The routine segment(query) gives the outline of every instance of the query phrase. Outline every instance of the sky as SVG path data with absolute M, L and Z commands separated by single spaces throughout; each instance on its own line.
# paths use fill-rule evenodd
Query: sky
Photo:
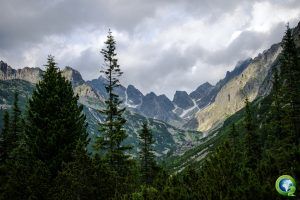
M 131 83 L 145 94 L 152 91 L 158 94 L 166 94 L 171 100 L 176 90 L 184 90 L 189 93 L 206 81 L 214 84 L 225 76 L 226 72 L 232 70 L 238 61 L 255 56 L 259 53 L 269 48 L 272 44 L 280 42 L 285 30 L 288 21 L 291 27 L 297 26 L 300 19 L 300 0 L 294 0 L 134 0 L 13 0 L 0 0 L 0 59 L 6 62 L 14 68 L 22 68 L 26 66 L 43 68 L 49 54 L 53 55 L 59 67 L 70 66 L 79 71 L 85 80 L 90 80 L 99 77 L 103 59 L 100 51 L 103 47 L 109 27 L 112 31 L 117 44 L 117 51 L 120 67 L 124 73 L 121 79 L 121 83 L 126 86 Z

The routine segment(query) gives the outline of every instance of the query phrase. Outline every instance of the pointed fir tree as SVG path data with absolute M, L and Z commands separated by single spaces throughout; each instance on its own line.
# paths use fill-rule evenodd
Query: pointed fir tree
M 76 148 L 73 153 L 74 160 L 68 163 L 65 163 L 62 170 L 54 180 L 54 186 L 51 190 L 51 199 L 57 200 L 64 199 L 101 199 L 97 193 L 97 191 L 103 192 L 103 187 L 99 188 L 99 184 L 97 184 L 96 180 L 97 176 L 95 174 L 95 168 L 92 162 L 92 160 L 89 156 L 85 147 L 85 144 L 79 141 Z
M 48 191 L 51 186 L 50 175 L 47 165 L 43 162 L 37 159 L 36 158 L 31 151 L 31 150 L 25 142 L 24 138 L 22 138 L 16 143 L 18 143 L 17 147 L 12 150 L 9 155 L 11 159 L 8 159 L 3 168 L 0 168 L 0 171 L 5 170 L 5 176 L 1 180 L 0 195 L 0 200 L 8 199 L 12 200 L 27 199 L 39 199 L 41 200 L 48 199 L 49 196 Z
M 3 123 L 3 127 L 0 136 L 0 165 L 4 163 L 8 155 L 9 150 L 9 146 L 12 146 L 12 144 L 10 144 L 9 134 L 10 128 L 10 119 L 8 111 L 6 111 L 4 112 Z
M 300 78 L 299 80 L 300 74 L 300 70 L 299 59 L 297 49 L 293 38 L 292 31 L 288 24 L 282 43 L 283 50 L 282 51 L 280 60 L 281 64 L 281 78 L 283 81 L 283 94 L 282 92 L 284 103 L 286 120 L 285 124 L 291 126 L 286 128 L 291 130 L 291 134 L 294 138 L 294 140 L 298 142 L 296 143 L 300 144 L 300 128 L 299 130 L 300 122 Z
M 142 126 L 142 128 L 139 133 L 140 143 L 140 150 L 139 154 L 141 165 L 141 171 L 142 181 L 143 183 L 148 185 L 152 183 L 155 175 L 155 172 L 156 164 L 154 152 L 153 145 L 155 141 L 154 140 L 151 131 L 149 130 L 148 123 L 144 122 Z
M 100 71 L 102 72 L 107 80 L 105 86 L 108 97 L 105 102 L 105 109 L 101 110 L 101 114 L 105 116 L 104 122 L 101 121 L 99 131 L 101 135 L 97 138 L 96 145 L 96 149 L 105 154 L 105 157 L 108 161 L 113 170 L 117 171 L 121 176 L 127 173 L 126 167 L 129 156 L 124 153 L 132 148 L 131 147 L 122 143 L 127 137 L 126 131 L 124 130 L 124 126 L 126 122 L 122 115 L 126 109 L 121 107 L 122 102 L 116 92 L 116 89 L 120 86 L 119 79 L 122 73 L 118 64 L 118 60 L 116 57 L 116 43 L 113 36 L 111 30 L 108 33 L 107 39 L 105 42 L 106 47 L 100 51 L 104 58 L 104 69 Z
M 283 39 L 282 46 L 283 48 L 280 61 L 282 66 L 280 66 L 281 72 L 280 76 L 283 81 L 282 89 L 283 105 L 284 116 L 283 119 L 284 131 L 286 136 L 285 140 L 290 144 L 289 149 L 293 149 L 289 153 L 292 159 L 291 160 L 292 166 L 290 170 L 290 174 L 293 174 L 298 177 L 300 176 L 300 138 L 300 78 L 300 67 L 298 51 L 294 40 L 292 31 L 288 25 Z
M 0 162 L 1 162 L 7 159 L 11 151 L 17 146 L 17 142 L 20 137 L 22 131 L 22 127 L 21 110 L 19 109 L 18 100 L 18 95 L 17 91 L 14 95 L 14 100 L 12 110 L 11 122 L 7 110 L 4 114 L 4 125 L 0 139 L 0 146 L 1 150 L 0 155 Z
M 15 140 L 16 142 L 18 137 L 21 134 L 22 130 L 21 123 L 22 125 L 21 112 L 21 111 L 18 104 L 19 98 L 18 99 L 18 94 L 16 91 L 14 95 L 14 100 L 12 113 L 11 130 L 13 136 L 14 134 Z
M 75 96 L 70 82 L 63 77 L 57 67 L 53 57 L 49 56 L 46 66 L 46 70 L 42 80 L 37 84 L 32 96 L 29 101 L 27 118 L 26 119 L 26 128 L 25 132 L 28 145 L 36 158 L 46 164 L 49 168 L 52 177 L 55 177 L 62 167 L 62 162 L 69 162 L 73 160 L 72 153 L 74 151 L 79 140 L 87 146 L 87 137 L 85 116 L 82 112 L 83 107 L 77 105 L 78 96 Z
M 244 123 L 245 133 L 244 140 L 245 150 L 246 164 L 245 162 L 246 167 L 248 167 L 254 170 L 258 162 L 260 155 L 260 148 L 258 136 L 255 123 L 248 99 L 246 97 L 245 102 L 245 116 Z

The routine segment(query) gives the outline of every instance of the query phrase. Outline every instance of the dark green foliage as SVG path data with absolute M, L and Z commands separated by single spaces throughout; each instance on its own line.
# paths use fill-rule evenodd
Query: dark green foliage
M 144 123 L 140 135 L 140 168 L 134 159 L 130 159 L 126 152 L 130 147 L 122 143 L 127 136 L 124 127 L 126 121 L 122 116 L 124 109 L 120 108 L 121 102 L 114 91 L 119 85 L 119 76 L 122 74 L 117 63 L 115 48 L 115 42 L 110 31 L 106 43 L 106 48 L 101 51 L 104 57 L 106 70 L 102 71 L 107 79 L 106 89 L 107 93 L 106 108 L 100 112 L 107 118 L 100 125 L 101 136 L 97 140 L 98 153 L 91 157 L 86 151 L 87 139 L 85 119 L 81 112 L 83 107 L 77 105 L 78 98 L 73 95 L 71 84 L 62 77 L 52 57 L 48 58 L 47 70 L 42 81 L 38 84 L 29 103 L 25 123 L 22 119 L 16 94 L 12 114 L 5 113 L 4 124 L 0 139 L 1 160 L 0 165 L 0 199 L 174 199 L 213 199 L 234 200 L 248 199 L 252 200 L 263 199 L 279 200 L 283 198 L 275 191 L 274 184 L 277 178 L 283 174 L 288 174 L 294 177 L 299 181 L 300 173 L 300 155 L 299 124 L 300 120 L 299 101 L 300 90 L 298 53 L 293 42 L 292 31 L 288 28 L 282 44 L 283 48 L 280 61 L 280 74 L 276 68 L 273 69 L 273 88 L 269 96 L 250 102 L 246 99 L 246 107 L 227 119 L 222 127 L 214 132 L 215 136 L 203 138 L 199 146 L 187 152 L 178 159 L 169 159 L 166 165 L 173 172 L 170 176 L 165 169 L 156 165 L 153 149 L 153 139 L 147 123 Z M 23 131 L 24 122 L 27 127 Z M 300 195 L 298 190 L 296 196 Z
M 22 124 L 21 117 L 21 111 L 18 104 L 18 94 L 16 91 L 14 98 L 13 108 L 12 113 L 11 132 L 12 135 L 14 135 L 15 139 L 16 142 L 18 137 L 21 133 L 22 131 L 21 122 Z
M 1 170 L 6 172 L 2 180 L 4 180 L 3 185 L 1 183 L 1 188 L 0 199 L 6 200 L 7 199 L 39 199 L 37 200 L 47 199 L 50 183 L 50 174 L 47 165 L 39 160 L 35 159 L 34 155 L 30 152 L 28 146 L 21 140 L 16 148 L 9 154 L 12 159 L 8 160 L 4 166 L 1 166 Z
M 142 126 L 142 128 L 139 134 L 140 142 L 140 151 L 139 153 L 141 166 L 141 170 L 142 182 L 145 184 L 151 184 L 155 175 L 156 165 L 155 157 L 153 148 L 154 140 L 151 131 L 149 130 L 148 123 L 144 122 Z
M 97 198 L 97 191 L 99 190 L 104 191 L 96 187 L 97 183 L 96 174 L 96 170 L 91 159 L 88 155 L 85 149 L 82 148 L 86 145 L 78 142 L 77 149 L 73 153 L 74 161 L 64 164 L 62 171 L 57 176 L 54 181 L 54 187 L 51 192 L 52 196 L 52 199 L 58 199 L 56 200 L 65 199 L 84 199 L 88 200 Z
M 1 163 L 0 169 L 1 181 L 0 188 L 1 192 L 0 199 L 53 199 L 57 197 L 60 199 L 73 199 L 74 196 L 82 198 L 89 196 L 89 193 L 82 192 L 80 188 L 85 189 L 89 186 L 83 177 L 93 177 L 83 170 L 83 166 L 88 166 L 88 157 L 85 150 L 84 150 L 88 142 L 86 128 L 85 117 L 82 113 L 82 106 L 77 105 L 78 97 L 74 95 L 70 82 L 66 80 L 62 76 L 54 61 L 53 57 L 48 58 L 47 70 L 44 75 L 43 80 L 38 83 L 32 97 L 29 101 L 28 110 L 26 114 L 26 120 L 21 120 L 21 113 L 18 104 L 18 97 L 16 94 L 12 114 L 11 121 L 7 116 L 5 119 L 5 124 L 10 124 L 8 133 L 14 136 L 12 142 L 6 142 L 8 159 Z M 72 194 L 67 192 L 75 188 L 77 193 Z M 68 180 L 72 180 L 71 185 L 65 184 Z M 91 174 L 95 171 L 91 169 Z M 65 181 L 61 181 L 63 176 Z M 25 131 L 22 130 L 25 125 Z M 73 172 L 71 176 L 69 172 Z
M 257 133 L 257 129 L 255 124 L 255 120 L 253 118 L 253 114 L 250 108 L 249 102 L 247 98 L 245 101 L 245 118 L 244 123 L 245 129 L 244 142 L 245 152 L 244 150 L 245 162 L 245 167 L 250 167 L 248 168 L 254 169 L 256 166 L 258 162 L 260 154 L 260 147 L 261 149 L 259 142 L 259 136 Z
M 82 106 L 77 105 L 78 96 L 74 96 L 71 83 L 62 76 L 54 61 L 53 57 L 49 56 L 46 71 L 43 77 L 43 80 L 38 83 L 29 102 L 28 108 L 28 112 L 26 120 L 26 128 L 25 132 L 28 143 L 35 157 L 45 163 L 48 167 L 53 177 L 57 175 L 57 173 L 61 168 L 63 162 L 68 162 L 73 160 L 72 153 L 76 146 L 78 140 L 83 141 L 87 144 L 86 140 L 87 136 L 86 128 L 85 117 L 82 113 Z
M 9 114 L 7 111 L 5 111 L 3 121 L 4 121 L 4 125 L 0 135 L 0 164 L 3 164 L 5 161 L 8 155 L 8 152 L 10 152 L 9 148 L 11 147 L 13 142 L 11 142 L 10 134 L 9 131 L 10 131 Z
M 274 185 L 277 178 L 283 174 L 288 174 L 294 177 L 299 181 L 300 173 L 299 134 L 298 127 L 300 118 L 298 108 L 300 86 L 298 80 L 293 74 L 299 74 L 298 53 L 295 48 L 289 27 L 283 41 L 283 49 L 281 63 L 281 73 L 279 74 L 276 68 L 273 69 L 273 88 L 270 95 L 253 103 L 249 103 L 246 99 L 246 106 L 242 111 L 242 115 L 236 114 L 239 118 L 233 116 L 225 122 L 223 128 L 219 129 L 220 134 L 228 134 L 205 160 L 194 164 L 194 173 L 191 174 L 191 170 L 187 169 L 177 175 L 172 177 L 172 181 L 167 183 L 162 194 L 166 199 L 278 199 L 283 199 L 276 191 Z M 189 177 L 193 177 L 193 184 L 187 181 Z
M 126 174 L 127 169 L 128 155 L 124 154 L 127 150 L 131 149 L 131 147 L 122 143 L 127 137 L 124 127 L 126 120 L 122 116 L 126 108 L 120 108 L 121 101 L 118 96 L 115 92 L 115 89 L 120 86 L 119 78 L 122 74 L 118 65 L 115 50 L 115 41 L 110 31 L 109 31 L 106 42 L 105 41 L 106 48 L 101 50 L 101 52 L 104 58 L 104 70 L 100 70 L 105 76 L 107 80 L 105 87 L 109 98 L 105 101 L 106 107 L 105 109 L 100 111 L 105 117 L 105 121 L 100 123 L 100 130 L 101 135 L 96 142 L 97 149 L 104 153 L 106 158 L 110 164 L 111 167 L 115 170 L 122 176 Z
M 299 59 L 297 51 L 294 40 L 292 35 L 292 31 L 288 25 L 282 44 L 283 49 L 280 61 L 281 61 L 281 72 L 282 90 L 284 91 L 282 94 L 282 102 L 285 107 L 285 122 L 286 128 L 291 130 L 291 133 L 299 145 L 300 143 L 300 128 L 299 130 L 300 122 L 300 78 L 299 80 L 300 74 L 300 70 Z
M 18 93 L 15 93 L 13 105 L 12 110 L 12 114 L 11 119 L 10 121 L 9 113 L 6 111 L 4 114 L 4 119 L 3 117 L 4 125 L 1 135 L 0 136 L 0 151 L 1 149 L 0 156 L 0 162 L 3 163 L 8 157 L 10 153 L 17 146 L 17 142 L 22 132 L 22 125 L 21 112 L 18 105 Z

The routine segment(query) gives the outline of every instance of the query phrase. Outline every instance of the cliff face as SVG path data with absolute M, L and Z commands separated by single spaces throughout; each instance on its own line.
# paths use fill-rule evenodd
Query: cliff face
M 262 54 L 253 59 L 246 69 L 240 74 L 236 76 L 224 85 L 220 90 L 216 96 L 214 102 L 204 109 L 198 112 L 196 116 L 199 124 L 198 129 L 202 131 L 207 131 L 218 124 L 222 122 L 229 116 L 233 114 L 239 110 L 244 107 L 244 103 L 246 96 L 252 102 L 258 95 L 259 90 L 265 79 L 265 78 L 270 70 L 273 63 L 276 59 L 281 51 L 281 48 L 279 44 L 276 44 Z
M 0 61 L 0 80 L 9 80 L 18 79 L 27 81 L 34 84 L 41 80 L 43 72 L 40 68 L 32 68 L 26 67 L 22 69 L 17 69 L 17 70 L 12 68 L 4 62 L 2 61 Z
M 258 55 L 255 59 L 249 59 L 241 69 L 238 74 L 230 79 L 221 87 L 216 96 L 214 101 L 208 106 L 204 109 L 199 111 L 196 115 L 196 117 L 198 124 L 198 130 L 203 131 L 207 131 L 221 123 L 229 116 L 233 114 L 244 107 L 245 103 L 245 98 L 247 98 L 251 101 L 258 97 L 268 95 L 272 88 L 272 74 L 271 69 L 274 67 L 279 67 L 280 63 L 279 62 L 280 53 L 282 50 L 281 43 L 270 46 L 271 48 Z M 292 30 L 293 35 L 297 48 L 300 48 L 300 21 L 298 25 Z

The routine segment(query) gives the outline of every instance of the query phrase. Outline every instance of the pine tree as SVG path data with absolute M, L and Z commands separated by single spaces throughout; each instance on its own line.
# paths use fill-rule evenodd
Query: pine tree
M 296 46 L 292 35 L 292 31 L 288 25 L 283 39 L 282 46 L 283 48 L 280 61 L 281 63 L 281 78 L 283 81 L 283 98 L 285 103 L 284 107 L 287 112 L 286 115 L 289 119 L 284 123 L 289 124 L 291 126 L 286 128 L 293 130 L 291 131 L 295 141 L 300 145 L 300 128 L 299 130 L 300 122 L 300 79 L 299 81 L 300 73 L 300 68 L 298 55 Z
M 4 166 L 0 168 L 1 173 L 2 175 L 2 170 L 5 171 L 5 176 L 1 177 L 1 181 L 0 194 L 0 199 L 6 200 L 7 199 L 13 200 L 26 199 L 40 199 L 38 200 L 48 199 L 48 192 L 51 185 L 50 178 L 50 174 L 47 166 L 43 161 L 37 160 L 22 137 L 17 143 L 17 147 L 13 149 L 10 153 L 11 159 L 7 160 Z
M 284 131 L 286 132 L 286 136 L 285 141 L 289 143 L 289 148 L 292 149 L 288 155 L 291 156 L 290 162 L 292 166 L 290 170 L 290 174 L 293 174 L 298 177 L 300 176 L 300 138 L 300 78 L 300 68 L 298 52 L 295 44 L 291 29 L 287 25 L 287 29 L 284 36 L 282 44 L 283 49 L 280 61 L 281 63 L 281 78 L 283 81 L 282 89 L 283 103 L 284 116 L 283 120 L 284 126 Z
M 149 130 L 148 123 L 144 122 L 142 126 L 142 128 L 139 134 L 140 142 L 140 149 L 141 149 L 139 153 L 141 165 L 141 168 L 142 182 L 146 184 L 151 184 L 154 178 L 156 165 L 154 152 L 153 148 L 154 140 L 151 131 Z
M 238 133 L 236 129 L 236 127 L 234 123 L 232 123 L 231 128 L 229 135 L 229 139 L 233 141 L 232 142 L 234 145 L 237 137 L 238 137 Z
M 271 111 L 273 120 L 271 121 L 274 123 L 271 123 L 272 127 L 272 128 L 275 132 L 273 134 L 273 138 L 274 136 L 280 139 L 282 138 L 283 134 L 282 135 L 283 124 L 282 119 L 283 119 L 282 100 L 281 94 L 282 92 L 282 86 L 280 78 L 278 72 L 277 68 L 274 68 L 273 71 L 273 89 L 271 94 L 272 96 L 272 100 L 273 102 L 271 106 Z
M 54 181 L 54 186 L 51 191 L 51 199 L 100 199 L 97 194 L 97 191 L 103 191 L 103 188 L 98 188 L 99 186 L 96 181 L 95 171 L 96 171 L 91 159 L 88 154 L 85 148 L 85 144 L 79 141 L 77 148 L 73 152 L 74 161 L 64 164 L 62 171 L 60 171 L 58 175 Z
M 129 156 L 125 154 L 126 151 L 131 149 L 131 147 L 122 143 L 127 137 L 126 130 L 125 132 L 124 127 L 126 120 L 122 116 L 126 108 L 119 108 L 122 102 L 119 97 L 115 91 L 120 85 L 119 78 L 122 74 L 116 56 L 115 47 L 116 43 L 113 36 L 111 31 L 109 31 L 105 44 L 106 46 L 101 52 L 104 58 L 104 70 L 100 70 L 105 76 L 107 80 L 105 86 L 108 98 L 105 102 L 106 108 L 100 111 L 105 117 L 105 121 L 100 124 L 99 132 L 101 133 L 96 142 L 96 148 L 105 154 L 106 158 L 110 164 L 110 166 L 122 176 L 127 173 L 126 167 Z
M 18 93 L 16 92 L 14 96 L 14 100 L 12 114 L 11 131 L 12 135 L 15 137 L 15 141 L 17 141 L 18 136 L 20 135 L 22 130 L 21 123 L 22 123 L 21 118 L 21 111 L 18 105 L 18 101 L 19 101 L 18 97 Z
M 61 169 L 63 162 L 69 162 L 73 160 L 72 154 L 79 140 L 83 142 L 85 146 L 87 143 L 87 137 L 85 117 L 82 111 L 83 107 L 77 105 L 78 96 L 75 96 L 72 89 L 71 83 L 62 76 L 61 73 L 57 67 L 53 57 L 49 55 L 46 67 L 46 71 L 43 76 L 43 80 L 38 83 L 29 102 L 28 108 L 28 112 L 26 120 L 26 128 L 25 132 L 27 141 L 26 142 L 36 159 L 42 161 L 48 166 L 51 173 L 51 177 L 54 178 Z
M 17 146 L 17 142 L 20 137 L 22 130 L 22 125 L 21 112 L 18 105 L 18 93 L 16 92 L 14 96 L 14 100 L 12 109 L 12 113 L 11 122 L 10 120 L 9 113 L 6 111 L 4 114 L 4 125 L 1 136 L 0 137 L 0 146 L 1 150 L 0 155 L 0 162 L 4 162 L 8 157 L 10 153 Z
M 260 148 L 258 136 L 253 116 L 252 112 L 250 108 L 250 104 L 247 98 L 245 100 L 246 107 L 245 105 L 245 118 L 244 122 L 245 132 L 244 140 L 246 161 L 246 167 L 248 167 L 254 170 L 256 166 L 260 156 Z
M 5 161 L 8 155 L 9 150 L 9 146 L 11 146 L 11 145 L 8 138 L 9 138 L 10 124 L 10 119 L 8 111 L 6 111 L 5 110 L 3 119 L 4 125 L 2 131 L 0 135 L 0 164 L 3 164 Z

